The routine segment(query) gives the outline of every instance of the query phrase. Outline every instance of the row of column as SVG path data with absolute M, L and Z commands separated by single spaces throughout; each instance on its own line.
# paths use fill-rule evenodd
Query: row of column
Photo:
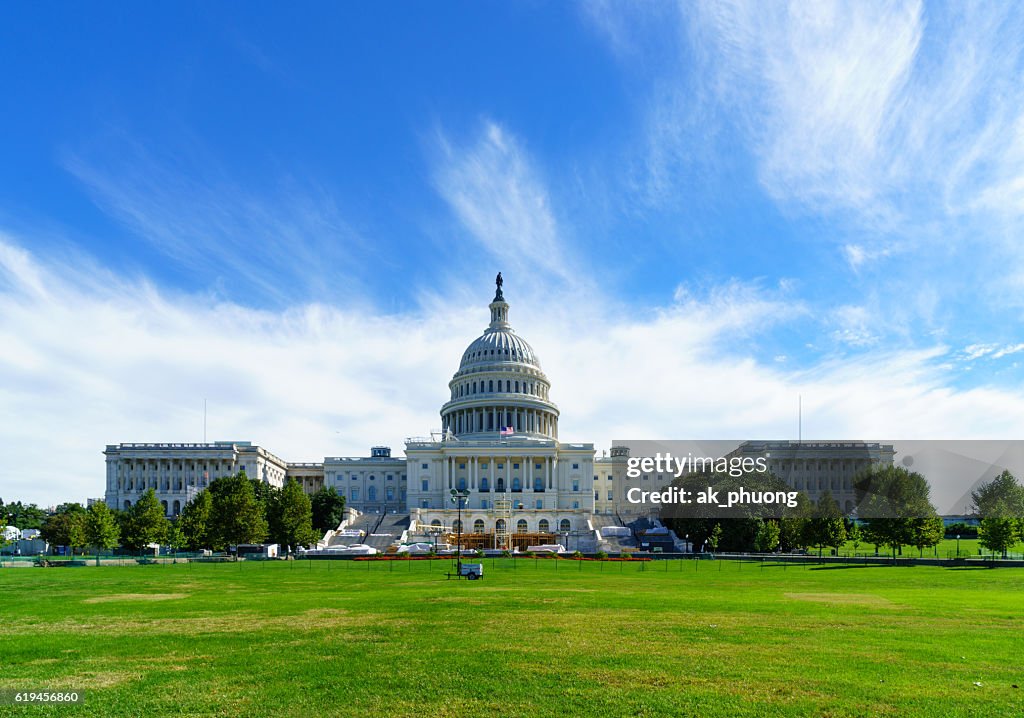
M 115 488 L 119 479 L 123 491 L 131 480 L 134 490 L 143 490 L 150 488 L 162 491 L 161 482 L 169 481 L 173 491 L 177 481 L 182 481 L 182 491 L 190 479 L 196 481 L 205 478 L 209 480 L 234 473 L 235 462 L 231 461 L 223 461 L 201 464 L 185 460 L 158 460 L 157 476 L 153 474 L 150 460 L 139 466 L 127 466 L 123 463 L 119 463 L 117 474 L 110 478 L 115 483 L 109 488 Z M 185 463 L 200 466 L 196 469 L 185 469 Z M 178 475 L 171 475 L 176 471 Z
M 451 411 L 446 415 L 444 431 L 450 430 L 456 434 L 482 433 L 490 431 L 497 432 L 510 425 L 516 432 L 533 432 L 557 438 L 557 426 L 555 417 L 549 412 L 535 409 L 524 409 L 516 407 L 484 407 Z
M 465 457 L 468 488 L 472 490 L 478 490 L 479 478 L 487 478 L 492 482 L 489 486 L 490 491 L 497 491 L 497 478 L 504 478 L 506 491 L 511 490 L 512 455 L 498 457 L 493 455 L 483 457 L 475 456 Z M 517 457 L 526 466 L 521 479 L 524 483 L 523 488 L 533 492 L 535 464 L 539 458 L 542 464 L 541 477 L 547 490 L 553 490 L 557 471 L 558 457 L 534 457 Z M 456 471 L 457 457 L 448 456 L 443 461 L 442 481 L 448 490 L 458 488 Z M 480 477 L 480 458 L 485 458 L 490 465 L 502 460 L 505 466 L 500 477 L 496 474 L 497 467 L 490 469 L 488 477 Z

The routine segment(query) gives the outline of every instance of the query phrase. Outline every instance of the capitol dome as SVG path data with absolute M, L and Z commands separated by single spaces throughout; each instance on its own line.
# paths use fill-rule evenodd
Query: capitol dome
M 548 399 L 550 384 L 531 345 L 515 333 L 508 322 L 509 305 L 504 300 L 502 288 L 503 281 L 499 272 L 495 296 L 490 305 L 491 321 L 484 333 L 472 342 L 463 353 L 459 368 L 449 385 L 452 397 L 441 409 L 443 431 L 457 437 L 472 436 L 479 438 L 504 436 L 523 436 L 535 438 L 557 439 L 558 408 Z

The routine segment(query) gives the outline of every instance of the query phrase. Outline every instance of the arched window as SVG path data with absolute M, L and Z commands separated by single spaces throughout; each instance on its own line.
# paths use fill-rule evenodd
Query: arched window
M 506 380 L 506 393 L 510 393 L 511 391 L 511 382 L 510 380 Z
M 126 510 L 130 509 L 131 505 L 132 505 L 130 500 L 125 500 L 124 503 L 124 510 Z
M 480 491 L 489 491 L 489 483 L 487 478 L 483 477 L 480 481 Z
M 161 500 L 161 505 L 163 509 L 165 515 L 167 515 L 168 511 L 168 504 L 166 500 Z
M 499 477 L 496 483 L 496 490 L 499 492 L 505 492 L 505 487 L 503 478 Z
M 375 486 L 370 486 L 367 493 L 368 501 L 375 501 L 377 494 Z
M 497 532 L 504 532 L 506 524 L 504 519 L 498 519 L 495 526 Z
M 559 530 L 563 532 L 568 532 L 571 528 L 571 522 L 567 519 L 561 519 L 559 526 Z
M 543 479 L 535 477 L 534 482 L 534 491 L 543 491 Z
M 180 514 L 181 507 L 180 506 L 180 501 L 176 499 L 173 503 L 173 514 L 176 516 Z
M 461 492 L 462 491 L 466 490 L 467 486 L 466 479 L 463 477 L 458 480 L 458 488 Z
M 517 533 L 526 533 L 528 529 L 528 525 L 526 519 L 520 519 L 517 523 Z
M 462 529 L 462 521 L 457 519 L 453 522 L 452 529 L 453 532 L 461 533 Z
M 514 384 L 516 393 L 519 393 L 519 382 L 517 379 Z
M 484 533 L 484 522 L 481 518 L 474 521 L 473 529 L 474 533 L 480 534 Z
M 495 392 L 494 391 L 494 381 L 489 379 L 488 390 L 491 393 Z
M 431 521 L 431 526 L 436 528 L 440 528 L 442 525 L 440 520 L 436 519 L 435 519 Z
M 512 491 L 520 491 L 521 489 L 520 479 L 518 477 L 514 477 L 512 481 Z
M 546 519 L 541 519 L 538 523 L 538 531 L 545 533 L 549 531 L 549 521 Z

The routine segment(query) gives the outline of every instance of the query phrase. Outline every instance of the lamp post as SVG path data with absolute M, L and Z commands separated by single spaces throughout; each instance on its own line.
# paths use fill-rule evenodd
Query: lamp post
M 461 509 L 468 502 L 469 492 L 467 489 L 451 489 L 451 500 L 457 507 L 458 516 L 457 520 L 458 524 L 457 529 L 457 574 L 461 579 L 461 534 L 462 530 Z
M 956 537 L 957 543 L 957 547 L 956 552 L 957 558 L 959 558 L 960 550 L 960 534 L 957 534 Z

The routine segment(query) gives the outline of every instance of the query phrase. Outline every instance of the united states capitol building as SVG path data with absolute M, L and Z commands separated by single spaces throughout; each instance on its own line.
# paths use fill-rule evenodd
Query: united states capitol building
M 346 505 L 360 514 L 385 517 L 408 533 L 425 533 L 432 529 L 458 531 L 473 545 L 507 547 L 518 543 L 543 542 L 558 535 L 591 536 L 599 526 L 615 525 L 652 511 L 627 501 L 627 490 L 639 482 L 653 490 L 669 485 L 674 476 L 658 474 L 627 479 L 625 469 L 629 449 L 619 446 L 597 457 L 593 443 L 559 441 L 559 409 L 550 397 L 551 385 L 532 346 L 512 329 L 499 273 L 494 297 L 489 305 L 490 322 L 483 334 L 469 344 L 448 386 L 448 399 L 440 408 L 441 428 L 428 436 L 407 438 L 404 456 L 393 456 L 390 447 L 373 447 L 368 457 L 327 457 L 316 463 L 290 463 L 262 447 L 239 441 L 203 443 L 121 443 L 106 446 L 106 503 L 113 508 L 129 508 L 147 489 L 154 489 L 168 516 L 174 516 L 213 479 L 244 470 L 247 475 L 278 487 L 294 477 L 309 494 L 330 485 L 346 498 Z M 892 461 L 892 447 L 858 444 L 859 451 L 842 450 L 852 444 L 797 444 L 793 442 L 770 442 L 775 459 L 769 467 L 814 498 L 827 488 L 848 512 L 853 506 L 852 476 L 871 463 Z M 765 442 L 745 442 L 737 452 L 766 451 Z M 452 499 L 453 490 L 468 494 L 459 512 Z

